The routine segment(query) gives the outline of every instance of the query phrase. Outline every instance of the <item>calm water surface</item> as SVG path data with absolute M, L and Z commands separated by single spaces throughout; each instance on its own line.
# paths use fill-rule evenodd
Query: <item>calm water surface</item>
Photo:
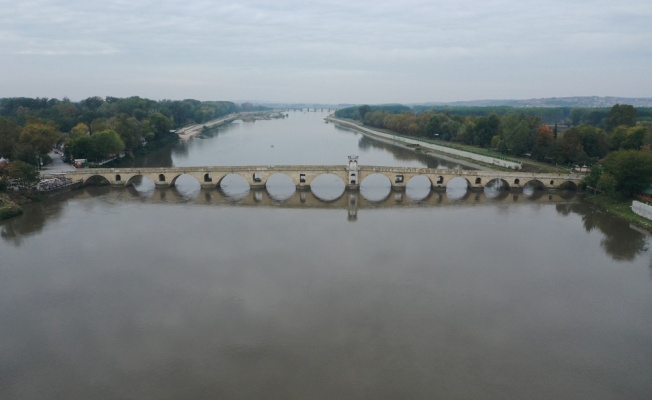
M 596 210 L 571 194 L 430 193 L 424 196 L 420 189 L 374 197 L 375 192 L 346 193 L 331 202 L 322 202 L 312 192 L 274 195 L 273 191 L 244 191 L 237 196 L 218 190 L 198 190 L 190 183 L 178 189 L 86 188 L 33 205 L 25 215 L 0 224 L 0 399 L 288 399 L 507 398 L 646 399 L 652 391 L 652 255 L 648 236 Z M 277 164 L 273 154 L 260 163 L 246 157 L 255 145 L 237 136 L 259 134 L 243 123 L 168 152 L 171 165 L 209 164 L 210 153 L 229 164 Z M 312 143 L 314 163 L 341 164 L 348 152 L 398 165 L 429 165 L 427 160 L 409 157 L 313 118 L 316 131 L 325 125 L 342 140 L 342 157 L 319 158 L 329 139 Z M 259 130 L 284 121 L 259 121 L 254 124 Z M 296 163 L 311 163 L 299 150 Z M 275 137 L 273 150 L 287 146 Z M 199 154 L 196 163 L 183 156 Z M 260 145 L 260 157 L 271 149 Z
M 430 156 L 415 154 L 412 150 L 398 148 L 368 138 L 357 132 L 323 121 L 330 113 L 325 112 L 287 112 L 288 118 L 265 121 L 247 122 L 237 121 L 233 123 L 205 133 L 195 139 L 179 144 L 171 149 L 165 149 L 133 162 L 132 166 L 180 166 L 229 165 L 345 165 L 348 161 L 347 155 L 360 155 L 360 164 L 369 165 L 420 167 L 439 168 L 460 168 L 459 164 Z

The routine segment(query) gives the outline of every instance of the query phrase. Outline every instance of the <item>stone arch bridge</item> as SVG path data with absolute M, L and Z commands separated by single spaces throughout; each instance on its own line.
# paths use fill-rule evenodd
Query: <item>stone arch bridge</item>
M 277 174 L 287 175 L 298 189 L 308 189 L 315 178 L 324 174 L 331 174 L 339 177 L 349 189 L 357 189 L 367 176 L 378 174 L 387 177 L 393 190 L 403 190 L 411 179 L 418 176 L 424 176 L 429 180 L 433 189 L 446 187 L 454 178 L 461 178 L 465 180 L 469 189 L 481 189 L 487 186 L 495 185 L 503 189 L 515 189 L 530 185 L 538 188 L 547 189 L 567 188 L 576 189 L 584 175 L 576 174 L 529 173 L 512 171 L 439 169 L 400 167 L 359 166 L 356 160 L 351 160 L 348 165 L 320 166 L 297 165 L 291 166 L 214 166 L 192 167 L 128 168 L 82 169 L 65 173 L 67 177 L 84 184 L 99 180 L 112 185 L 129 186 L 140 177 L 147 177 L 158 187 L 172 187 L 180 176 L 187 175 L 194 177 L 203 188 L 216 188 L 227 175 L 235 174 L 244 178 L 253 189 L 265 187 L 270 176 Z

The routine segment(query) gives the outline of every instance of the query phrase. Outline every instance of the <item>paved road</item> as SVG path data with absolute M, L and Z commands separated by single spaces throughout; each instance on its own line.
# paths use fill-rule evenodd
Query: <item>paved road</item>
M 54 152 L 50 152 L 49 155 L 52 159 L 52 163 L 41 168 L 41 174 L 52 174 L 73 171 L 77 170 L 71 165 L 63 162 L 63 156 Z

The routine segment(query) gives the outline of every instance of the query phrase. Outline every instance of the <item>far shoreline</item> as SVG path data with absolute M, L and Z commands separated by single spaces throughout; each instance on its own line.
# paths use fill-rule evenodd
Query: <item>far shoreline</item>
M 199 124 L 190 125 L 182 128 L 176 131 L 176 134 L 179 136 L 180 140 L 185 141 L 200 134 L 204 129 L 204 128 L 208 129 L 217 126 L 232 122 L 238 118 L 238 114 L 230 114 L 228 116 L 212 120 L 205 123 Z
M 402 148 L 434 158 L 441 159 L 450 162 L 460 164 L 473 169 L 487 171 L 493 169 L 486 166 L 478 164 L 468 160 L 457 158 L 438 152 L 433 151 L 421 152 L 417 151 L 415 147 L 404 144 L 400 142 L 390 140 L 377 135 L 371 134 L 362 129 L 356 129 L 356 124 L 342 124 L 335 118 L 328 118 L 331 122 L 343 128 L 358 132 L 369 138 L 397 147 Z

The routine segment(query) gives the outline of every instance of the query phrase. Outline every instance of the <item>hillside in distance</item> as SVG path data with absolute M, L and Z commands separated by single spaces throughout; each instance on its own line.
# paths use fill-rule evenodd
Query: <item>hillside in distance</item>
M 562 97 L 540 98 L 518 100 L 514 99 L 496 100 L 479 100 L 448 102 L 444 102 L 420 103 L 424 105 L 439 106 L 443 105 L 456 106 L 488 107 L 489 106 L 508 106 L 520 108 L 537 107 L 565 107 L 588 108 L 609 108 L 616 104 L 627 104 L 636 107 L 652 107 L 652 98 L 637 98 L 615 97 L 610 96 L 606 97 L 592 96 L 577 96 L 573 97 Z

